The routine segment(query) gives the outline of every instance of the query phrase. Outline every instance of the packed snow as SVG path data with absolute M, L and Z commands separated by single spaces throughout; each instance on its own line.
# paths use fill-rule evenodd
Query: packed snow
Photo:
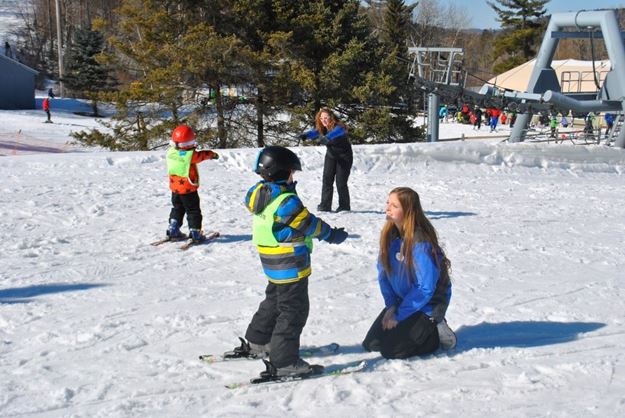
M 209 364 L 198 361 L 199 354 L 218 353 L 234 348 L 263 297 L 266 283 L 251 237 L 251 217 L 242 203 L 246 190 L 259 178 L 251 171 L 257 149 L 218 149 L 221 159 L 200 164 L 201 196 L 205 231 L 221 231 L 221 239 L 183 252 L 175 242 L 153 247 L 149 243 L 164 236 L 170 205 L 164 151 L 112 153 L 72 146 L 68 132 L 97 124 L 96 120 L 73 114 L 81 101 L 54 99 L 51 124 L 45 124 L 43 111 L 0 111 L 0 178 L 0 361 L 0 416 L 92 417 L 105 416 L 325 417 L 460 416 L 623 416 L 625 412 L 625 208 L 623 194 L 625 151 L 601 145 L 543 142 L 512 144 L 500 142 L 508 127 L 488 139 L 354 147 L 355 161 L 349 183 L 352 200 L 352 212 L 317 214 L 333 226 L 345 227 L 352 236 L 340 246 L 316 241 L 310 283 L 311 312 L 301 339 L 303 347 L 340 343 L 339 353 L 307 359 L 329 367 L 369 362 L 364 372 L 282 384 L 226 389 L 227 384 L 249 380 L 265 368 L 259 360 Z M 377 284 L 375 267 L 387 193 L 397 185 L 417 189 L 452 263 L 453 297 L 446 319 L 458 334 L 456 349 L 410 360 L 384 360 L 376 353 L 363 352 L 360 343 L 383 303 Z M 324 147 L 293 147 L 304 167 L 296 176 L 300 197 L 314 214 L 320 197 Z M 479 136 L 469 126 L 452 123 L 441 125 L 441 137 Z

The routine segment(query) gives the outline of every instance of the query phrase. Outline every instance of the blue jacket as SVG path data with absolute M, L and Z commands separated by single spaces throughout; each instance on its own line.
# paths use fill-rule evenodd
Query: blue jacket
M 613 114 L 611 113 L 606 113 L 604 116 L 606 122 L 608 126 L 612 126 L 614 122 L 615 118 Z
M 317 140 L 318 143 L 326 145 L 328 153 L 334 158 L 341 159 L 347 159 L 351 160 L 353 156 L 351 145 L 347 136 L 347 133 L 341 124 L 337 124 L 330 132 L 320 132 L 315 129 L 305 133 L 307 140 Z
M 272 247 L 257 246 L 264 272 L 270 281 L 274 283 L 289 283 L 298 281 L 311 274 L 311 261 L 309 249 L 304 245 L 287 245 L 295 243 L 303 243 L 305 237 L 310 236 L 325 240 L 329 239 L 332 230 L 329 225 L 309 212 L 297 195 L 292 195 L 282 201 L 274 215 L 273 234 L 277 241 L 286 246 Z M 260 181 L 249 189 L 245 198 L 245 204 L 248 210 L 254 214 L 261 213 L 275 198 L 284 193 L 295 193 L 296 182 L 291 184 Z
M 378 280 L 386 308 L 397 305 L 396 320 L 401 321 L 420 311 L 430 316 L 432 315 L 432 306 L 430 302 L 435 292 L 440 274 L 440 270 L 432 258 L 431 253 L 432 248 L 430 243 L 424 242 L 416 243 L 413 248 L 413 256 L 415 277 L 410 278 L 407 270 L 399 259 L 402 240 L 397 238 L 391 242 L 389 254 L 391 261 L 391 273 L 390 278 L 386 273 L 380 260 L 378 260 Z M 451 297 L 451 283 L 449 283 L 447 291 L 447 302 Z M 442 253 L 438 262 L 442 264 Z

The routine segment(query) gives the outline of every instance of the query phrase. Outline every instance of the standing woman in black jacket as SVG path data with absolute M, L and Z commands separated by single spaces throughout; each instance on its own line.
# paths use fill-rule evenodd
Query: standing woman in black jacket
M 347 135 L 348 130 L 345 124 L 339 120 L 330 109 L 324 107 L 319 110 L 315 118 L 315 129 L 309 131 L 300 135 L 301 140 L 313 140 L 327 147 L 324 164 L 321 201 L 317 209 L 321 211 L 331 211 L 333 194 L 333 188 L 335 180 L 339 199 L 338 211 L 351 211 L 349 191 L 347 184 L 353 162 L 353 155 L 352 148 Z

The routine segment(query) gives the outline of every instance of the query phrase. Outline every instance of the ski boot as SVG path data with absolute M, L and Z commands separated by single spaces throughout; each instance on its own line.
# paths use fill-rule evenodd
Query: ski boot
M 266 369 L 266 370 L 260 373 L 260 379 L 267 380 L 278 380 L 301 379 L 309 377 L 313 375 L 322 374 L 324 370 L 323 365 L 312 365 L 300 358 L 293 364 L 283 367 L 277 368 L 269 361 L 263 359 Z
M 276 375 L 279 377 L 299 377 L 322 373 L 324 367 L 320 365 L 312 365 L 300 358 L 299 358 L 294 364 L 284 367 L 276 368 Z
M 450 350 L 456 347 L 457 339 L 455 334 L 448 325 L 444 318 L 441 322 L 437 323 L 437 328 L 439 336 L 440 344 L 440 348 L 443 350 Z
M 179 228 L 178 221 L 175 219 L 170 219 L 169 227 L 168 228 L 166 232 L 166 236 L 172 241 L 186 239 L 186 235 L 181 232 Z
M 201 230 L 197 229 L 190 229 L 190 237 L 193 243 L 198 243 L 206 240 L 206 237 Z
M 262 345 L 248 342 L 240 337 L 241 345 L 235 348 L 231 351 L 226 352 L 223 354 L 224 358 L 240 358 L 259 359 L 263 359 L 269 357 L 269 344 Z

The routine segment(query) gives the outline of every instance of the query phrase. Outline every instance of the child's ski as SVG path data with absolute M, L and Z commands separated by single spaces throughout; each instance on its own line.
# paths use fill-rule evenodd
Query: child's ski
M 254 378 L 249 381 L 227 384 L 225 388 L 232 389 L 236 389 L 261 384 L 269 384 L 284 383 L 318 378 L 323 377 L 346 375 L 364 371 L 367 366 L 367 361 L 362 361 L 356 365 L 340 366 L 329 366 L 319 371 L 319 372 L 306 375 L 292 376 L 284 376 L 280 377 L 276 376 L 260 377 Z
M 207 234 L 203 240 L 199 241 L 194 241 L 192 240 L 186 243 L 179 248 L 184 251 L 185 251 L 194 246 L 198 245 L 202 245 L 211 241 L 220 236 L 219 232 L 214 231 Z
M 185 233 L 180 236 L 175 238 L 166 237 L 162 239 L 150 243 L 150 245 L 154 246 L 158 246 L 167 242 L 177 242 L 184 241 L 188 239 L 188 237 Z
M 300 351 L 300 357 L 305 358 L 326 355 L 336 354 L 341 346 L 336 343 L 331 343 L 326 345 L 317 347 L 302 348 Z M 218 362 L 241 360 L 257 360 L 257 358 L 245 357 L 226 357 L 222 354 L 206 354 L 198 356 L 200 360 L 210 364 Z

